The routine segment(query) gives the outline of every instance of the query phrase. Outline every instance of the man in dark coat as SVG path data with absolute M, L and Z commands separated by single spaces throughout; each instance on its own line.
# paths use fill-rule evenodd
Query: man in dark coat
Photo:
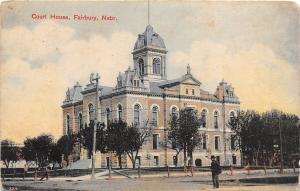
M 211 168 L 210 166 L 212 174 L 213 188 L 219 188 L 219 177 L 218 177 L 221 172 L 221 168 L 217 161 L 216 160 L 215 156 L 213 154 L 211 157 L 212 162 L 211 163 Z

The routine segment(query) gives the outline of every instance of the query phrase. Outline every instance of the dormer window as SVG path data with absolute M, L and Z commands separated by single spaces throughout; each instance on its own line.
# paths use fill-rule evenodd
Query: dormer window
M 133 80 L 134 84 L 133 82 L 134 87 L 139 87 L 139 80 Z

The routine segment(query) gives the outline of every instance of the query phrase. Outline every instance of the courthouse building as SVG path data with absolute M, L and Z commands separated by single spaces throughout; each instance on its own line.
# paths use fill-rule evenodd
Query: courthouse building
M 138 160 L 141 166 L 183 166 L 183 152 L 176 157 L 176 152 L 168 145 L 167 150 L 165 147 L 165 137 L 168 131 L 170 118 L 180 110 L 184 108 L 191 108 L 197 110 L 201 118 L 206 122 L 199 126 L 199 133 L 206 135 L 201 144 L 193 153 L 192 161 L 193 165 L 200 166 L 206 166 L 210 165 L 210 155 L 215 155 L 222 165 L 240 165 L 240 152 L 234 150 L 233 147 L 234 142 L 231 140 L 232 132 L 228 124 L 230 117 L 234 116 L 239 109 L 240 105 L 239 99 L 236 95 L 232 86 L 223 80 L 217 86 L 215 92 L 211 93 L 202 89 L 201 82 L 192 75 L 193 72 L 189 65 L 180 77 L 176 79 L 168 79 L 167 74 L 168 67 L 167 60 L 167 50 L 163 39 L 158 33 L 154 32 L 153 27 L 148 25 L 143 33 L 138 35 L 132 54 L 133 56 L 133 67 L 129 67 L 125 72 L 119 74 L 116 80 L 115 87 L 103 86 L 100 82 L 99 90 L 98 106 L 95 105 L 96 99 L 96 84 L 92 83 L 88 84 L 84 87 L 77 83 L 71 88 L 67 90 L 65 99 L 62 106 L 63 112 L 63 131 L 65 135 L 71 132 L 78 132 L 82 126 L 94 118 L 94 108 L 97 107 L 97 114 L 98 120 L 107 124 L 109 120 L 117 119 L 121 119 L 129 124 L 135 123 L 142 127 L 152 127 L 153 133 L 147 142 L 142 148 L 139 154 Z M 98 163 L 105 168 L 111 155 L 104 153 L 98 153 L 96 157 Z M 81 149 L 80 156 L 78 151 L 77 159 L 87 159 L 87 152 Z M 124 155 L 124 165 L 128 167 L 132 166 L 128 157 Z M 113 166 L 117 166 L 117 160 L 113 159 Z

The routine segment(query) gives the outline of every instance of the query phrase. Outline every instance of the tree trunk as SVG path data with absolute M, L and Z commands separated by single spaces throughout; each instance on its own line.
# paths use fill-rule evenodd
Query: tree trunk
M 118 155 L 118 160 L 120 169 L 122 169 L 122 155 Z
M 259 156 L 259 151 L 257 151 L 255 158 L 255 162 L 256 166 L 258 166 Z
M 9 167 L 9 163 L 6 159 L 4 162 L 7 169 Z
M 133 169 L 135 168 L 135 162 L 134 158 L 133 153 L 129 152 L 127 152 L 127 154 L 130 159 L 131 160 Z
M 186 144 L 184 144 L 184 169 L 186 169 L 187 156 L 186 155 Z

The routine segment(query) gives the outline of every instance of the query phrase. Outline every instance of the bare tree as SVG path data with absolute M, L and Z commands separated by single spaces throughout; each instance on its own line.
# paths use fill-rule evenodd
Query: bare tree
M 133 168 L 135 168 L 135 163 L 140 150 L 143 145 L 152 134 L 152 129 L 147 127 L 147 125 L 144 126 L 146 127 L 140 128 L 135 125 L 132 125 L 132 126 L 128 128 L 126 139 L 126 152 L 132 163 Z

